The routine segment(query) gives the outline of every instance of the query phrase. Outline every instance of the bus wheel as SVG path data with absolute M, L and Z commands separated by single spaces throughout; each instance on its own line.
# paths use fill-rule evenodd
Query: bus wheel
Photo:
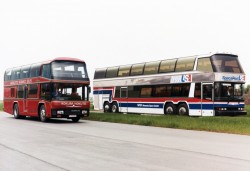
M 104 110 L 105 114 L 106 112 L 110 112 L 111 110 L 109 102 L 105 102 L 104 104 L 104 108 L 103 106 Z
M 176 114 L 176 106 L 174 104 L 170 103 L 169 103 L 165 105 L 164 112 L 165 115 L 170 114 Z
M 46 110 L 44 105 L 41 105 L 39 112 L 39 116 L 41 121 L 44 122 L 48 121 L 47 120 L 46 114 Z
M 72 118 L 72 122 L 78 122 L 80 119 L 80 117 L 74 117 L 76 118 Z
M 111 109 L 113 113 L 118 113 L 119 112 L 118 105 L 115 101 L 113 104 L 112 102 L 112 106 Z
M 183 103 L 184 104 L 180 104 L 178 107 L 178 114 L 181 115 L 189 115 L 189 113 L 187 105 Z
M 13 114 L 15 119 L 20 119 L 19 110 L 18 111 L 18 106 L 19 105 L 15 104 L 13 110 Z

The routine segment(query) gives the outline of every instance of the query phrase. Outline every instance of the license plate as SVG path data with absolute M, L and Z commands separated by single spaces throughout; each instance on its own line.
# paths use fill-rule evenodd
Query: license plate
M 69 115 L 69 117 L 77 117 L 77 115 Z

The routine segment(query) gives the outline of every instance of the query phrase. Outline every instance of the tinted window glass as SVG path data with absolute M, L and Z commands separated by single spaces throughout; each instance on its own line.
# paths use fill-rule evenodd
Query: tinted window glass
M 189 71 L 193 70 L 195 59 L 195 57 L 190 57 L 188 58 L 181 58 L 177 60 L 177 62 L 175 70 L 176 72 L 185 71 Z
M 36 77 L 40 76 L 40 70 L 41 64 L 33 64 L 32 66 L 31 64 L 30 73 L 30 77 Z
M 20 85 L 19 87 L 18 85 L 18 98 L 23 98 L 24 96 L 24 86 Z
M 224 72 L 239 73 L 243 73 L 243 71 L 238 60 L 238 57 L 233 55 L 213 55 L 211 58 L 212 65 L 214 69 L 215 72 Z
M 132 67 L 130 75 L 132 76 L 137 75 L 141 75 L 143 72 L 144 64 L 135 64 L 133 65 L 132 66 Z
M 211 58 L 206 57 L 208 58 L 202 58 L 198 59 L 197 70 L 200 71 L 209 72 L 213 72 L 212 65 L 210 59 Z
M 120 77 L 129 76 L 130 71 L 131 67 L 131 65 L 127 65 L 129 66 L 123 66 L 119 67 L 119 69 L 118 76 Z
M 154 74 L 158 73 L 159 65 L 160 62 L 148 62 L 150 63 L 146 63 L 145 66 L 144 71 L 144 75 L 150 74 Z
M 118 71 L 118 67 L 110 67 L 109 69 L 108 67 L 106 74 L 106 78 L 108 78 L 117 77 Z
M 42 68 L 42 77 L 48 78 L 51 79 L 51 65 L 49 64 L 44 64 Z
M 132 87 L 128 87 L 128 97 L 140 97 L 140 86 L 130 86 Z
M 151 97 L 152 93 L 152 87 L 143 87 L 142 86 L 141 91 L 140 97 Z
M 7 81 L 11 80 L 11 76 L 12 70 L 10 69 L 8 70 L 6 70 L 5 73 L 4 80 Z
M 74 80 L 88 80 L 88 76 L 85 63 L 81 62 L 62 61 L 54 61 L 56 62 L 52 62 L 51 67 L 52 70 L 51 75 L 53 79 L 57 79 Z
M 20 68 L 16 68 L 12 70 L 11 79 L 11 80 L 15 80 L 20 79 Z
M 28 85 L 28 98 L 37 98 L 37 94 L 38 88 L 37 84 L 31 84 L 33 85 Z
M 20 79 L 27 78 L 29 77 L 30 71 L 30 66 L 25 66 L 21 68 L 21 70 Z
M 162 73 L 170 72 L 174 72 L 175 69 L 176 59 L 172 59 L 170 60 L 165 60 L 161 62 L 159 72 Z
M 105 78 L 106 72 L 106 68 L 102 68 L 104 69 L 98 69 L 96 70 L 94 75 L 94 79 L 98 79 Z

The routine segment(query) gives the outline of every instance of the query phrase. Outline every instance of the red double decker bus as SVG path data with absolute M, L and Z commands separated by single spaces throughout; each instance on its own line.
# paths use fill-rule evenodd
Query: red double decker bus
M 15 119 L 24 118 L 27 116 L 39 117 L 42 122 L 46 121 L 50 118 L 65 118 L 72 119 L 73 122 L 78 122 L 81 117 L 88 117 L 90 105 L 89 98 L 90 89 L 89 85 L 90 83 L 85 62 L 79 59 L 60 57 L 49 61 L 28 65 L 7 69 L 4 76 L 4 111 L 8 113 L 13 114 Z

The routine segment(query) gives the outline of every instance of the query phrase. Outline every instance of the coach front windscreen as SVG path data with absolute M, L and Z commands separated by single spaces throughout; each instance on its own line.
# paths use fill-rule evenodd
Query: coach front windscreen
M 211 61 L 214 72 L 222 72 L 239 73 L 244 73 L 244 72 L 239 62 L 238 58 L 239 57 L 235 55 L 217 54 L 212 56 L 211 57 Z
M 55 61 L 51 63 L 51 78 L 53 79 L 70 80 L 84 80 L 89 81 L 88 75 L 87 73 L 86 64 L 82 62 L 64 61 Z

